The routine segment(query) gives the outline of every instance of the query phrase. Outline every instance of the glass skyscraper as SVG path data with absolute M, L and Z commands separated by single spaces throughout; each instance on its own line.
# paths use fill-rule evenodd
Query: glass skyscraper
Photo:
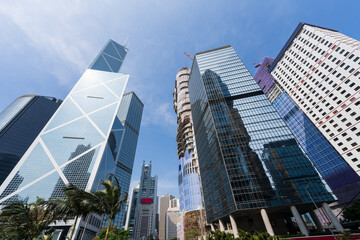
M 292 134 L 280 116 L 269 101 L 234 50 L 230 45 L 215 49 L 197 53 L 194 60 L 189 81 L 189 91 L 196 141 L 207 220 L 214 227 L 215 221 L 219 222 L 220 230 L 225 230 L 225 222 L 230 222 L 236 236 L 238 223 L 242 229 L 253 231 L 267 231 L 273 235 L 291 231 L 286 225 L 293 214 L 302 233 L 309 234 L 299 214 L 298 209 L 302 213 L 310 212 L 314 208 L 310 196 L 318 203 L 325 204 L 334 200 L 332 196 L 327 190 L 308 158 L 299 147 Z M 267 211 L 272 214 L 270 223 Z M 257 221 L 262 218 L 263 224 Z
M 123 194 L 127 194 L 129 190 L 132 173 L 140 127 L 143 109 L 144 105 L 133 91 L 128 93 L 124 94 L 117 115 L 120 122 L 119 126 L 116 130 L 112 130 L 109 137 L 110 148 L 115 150 L 113 156 L 116 162 L 115 175 L 119 181 L 120 186 Z M 115 217 L 113 221 L 120 229 L 125 225 L 125 215 L 126 207 L 124 203 L 120 212 Z M 107 226 L 108 219 L 102 225 Z
M 100 181 L 108 178 L 108 174 L 114 171 L 116 165 L 122 133 L 124 129 L 124 120 L 121 116 L 120 105 L 129 76 L 118 72 L 123 62 L 127 52 L 126 48 L 113 41 L 109 40 L 105 46 L 90 66 L 81 77 L 52 117 L 26 152 L 0 188 L 0 204 L 5 204 L 16 199 L 27 199 L 31 202 L 35 201 L 38 196 L 46 200 L 56 197 L 63 197 L 62 186 L 72 184 L 88 191 L 98 189 Z M 81 231 L 82 224 L 77 225 Z M 101 226 L 96 224 L 97 230 Z
M 352 199 L 359 191 L 360 179 L 356 172 L 354 171 L 333 147 L 306 115 L 299 108 L 286 92 L 281 89 L 281 88 L 269 71 L 274 59 L 265 57 L 254 77 L 255 81 L 257 82 L 294 135 L 296 139 L 334 193 L 338 199 L 338 204 L 346 203 Z
M 0 186 L 18 162 L 45 125 L 49 120 L 61 103 L 61 100 L 51 97 L 32 95 L 25 95 L 15 99 L 11 104 L 0 113 Z

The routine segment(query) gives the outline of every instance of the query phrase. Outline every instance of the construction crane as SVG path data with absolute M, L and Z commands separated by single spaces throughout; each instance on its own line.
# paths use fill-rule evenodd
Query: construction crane
M 193 61 L 194 59 L 191 55 L 186 52 L 183 53 L 186 55 Z

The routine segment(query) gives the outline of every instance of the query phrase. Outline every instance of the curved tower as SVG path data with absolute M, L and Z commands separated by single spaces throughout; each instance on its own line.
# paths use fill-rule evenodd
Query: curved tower
M 177 115 L 177 121 L 178 125 L 177 134 L 178 168 L 178 181 L 180 205 L 180 209 L 183 213 L 183 226 L 186 233 L 186 229 L 192 227 L 197 227 L 203 230 L 206 222 L 204 214 L 200 178 L 200 174 L 198 166 L 198 162 L 195 144 L 195 138 L 193 128 L 191 111 L 188 84 L 190 73 L 190 69 L 183 67 L 178 72 L 176 76 L 175 87 L 173 97 L 174 95 L 174 109 Z

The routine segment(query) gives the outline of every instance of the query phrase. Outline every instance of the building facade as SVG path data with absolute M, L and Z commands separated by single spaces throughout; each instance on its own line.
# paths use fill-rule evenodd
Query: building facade
M 308 231 L 300 215 L 308 212 L 312 213 L 314 208 L 311 198 L 317 203 L 325 206 L 339 231 L 343 230 L 340 224 L 328 207 L 327 203 L 335 200 L 327 190 L 307 156 L 303 153 L 294 139 L 293 135 L 231 46 L 227 46 L 197 53 L 192 66 L 189 84 L 189 91 L 200 171 L 201 180 L 207 220 L 214 230 L 216 222 L 221 231 L 230 230 L 237 236 L 237 227 L 250 231 L 267 231 L 272 235 L 295 231 L 291 228 L 290 217 L 294 217 L 300 230 L 303 234 L 308 235 Z M 290 197 L 289 192 L 293 193 Z
M 360 178 L 356 173 L 334 148 L 319 130 L 279 85 L 269 71 L 274 59 L 265 57 L 254 77 L 255 80 L 266 95 L 292 132 L 298 142 L 309 158 L 323 177 L 338 199 L 337 205 L 345 203 L 351 200 L 360 190 Z
M 38 196 L 47 200 L 51 198 L 63 196 L 62 189 L 58 186 L 72 184 L 87 191 L 93 190 L 97 191 L 100 181 L 108 178 L 108 174 L 114 171 L 116 162 L 115 153 L 118 149 L 112 148 L 114 139 L 119 138 L 110 138 L 111 133 L 115 134 L 115 130 L 120 130 L 119 109 L 121 101 L 129 76 L 118 72 L 123 62 L 127 52 L 126 48 L 113 41 L 109 40 L 105 46 L 90 66 L 81 77 L 52 117 L 39 134 L 13 170 L 0 187 L 0 204 L 6 204 L 14 200 L 21 200 L 28 199 L 30 203 L 35 201 Z M 87 224 L 81 217 L 75 231 L 85 233 L 87 238 L 95 235 L 101 226 L 101 217 Z M 89 227 L 89 233 L 83 232 L 85 223 Z M 64 225 L 69 226 L 73 222 L 67 221 Z M 76 178 L 74 174 L 78 172 L 82 172 Z M 80 166 L 80 169 L 71 169 Z
M 151 163 L 146 165 L 144 161 L 142 168 L 142 172 L 139 186 L 139 190 L 137 200 L 137 204 L 135 214 L 135 224 L 134 233 L 132 238 L 138 240 L 142 240 L 149 239 L 149 237 L 157 237 L 156 227 L 157 201 L 157 183 L 158 179 L 156 175 L 153 178 L 151 175 Z
M 114 150 L 114 157 L 116 161 L 115 175 L 119 182 L 123 195 L 128 194 L 130 185 L 136 150 L 143 110 L 144 105 L 134 92 L 124 93 L 119 109 L 118 114 L 119 123 L 117 121 L 118 126 L 116 130 L 112 130 L 109 137 L 110 148 Z M 125 222 L 126 205 L 123 205 L 121 210 L 115 217 L 113 221 L 119 229 L 123 229 Z M 103 224 L 104 228 L 108 223 L 107 219 Z
M 126 230 L 130 230 L 131 235 L 133 235 L 135 224 L 135 220 L 136 212 L 137 202 L 139 191 L 140 185 L 139 187 L 139 183 L 136 187 L 132 188 L 131 193 L 130 191 L 129 199 L 127 205 L 127 211 L 125 225 L 124 229 Z
M 165 233 L 166 237 L 165 240 L 177 238 L 177 227 L 180 220 L 180 213 L 181 215 L 179 204 L 179 199 L 175 198 L 173 199 L 171 199 L 169 203 L 169 208 L 167 209 L 166 216 L 166 229 Z
M 60 105 L 62 101 L 52 97 L 39 96 L 35 95 L 25 95 L 17 98 L 6 108 L 0 113 L 0 167 L 1 165 L 0 174 L 0 186 L 13 169 L 34 140 L 51 117 Z
M 169 194 L 164 194 L 166 195 L 160 196 L 160 204 L 159 223 L 159 240 L 165 240 L 166 238 L 166 222 L 167 224 L 166 217 L 167 211 L 169 207 L 170 202 L 172 199 L 176 199 L 175 197 Z
M 337 152 L 358 175 L 360 175 L 360 130 L 359 126 L 360 118 L 359 106 L 360 102 L 360 56 L 359 41 L 344 35 L 335 30 L 329 29 L 308 24 L 300 23 L 295 30 L 274 61 L 269 69 L 276 81 L 286 94 L 295 104 L 310 120 Z M 343 171 L 343 174 L 349 174 L 345 167 L 335 165 L 328 164 L 337 171 Z
M 192 119 L 191 108 L 189 94 L 188 83 L 191 70 L 185 67 L 179 70 L 176 77 L 174 92 L 174 109 L 177 115 L 177 122 L 178 126 L 177 135 L 178 163 L 178 185 L 180 205 L 180 209 L 185 219 L 188 219 L 188 224 L 183 224 L 184 227 L 195 226 L 199 227 L 204 234 L 206 221 L 203 221 L 201 225 L 198 221 L 199 217 L 193 217 L 194 213 L 200 216 L 203 211 L 203 202 L 201 189 L 200 174 L 198 163 Z M 187 213 L 191 215 L 191 217 L 186 217 Z M 192 218 L 194 222 L 191 221 Z

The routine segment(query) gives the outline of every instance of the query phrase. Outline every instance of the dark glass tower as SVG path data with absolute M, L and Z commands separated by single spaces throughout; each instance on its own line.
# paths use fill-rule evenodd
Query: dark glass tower
M 0 114 L 0 186 L 18 162 L 28 148 L 54 113 L 61 103 L 61 100 L 58 100 L 52 97 L 48 97 L 32 95 L 24 95 L 16 99 L 5 109 Z
M 220 230 L 225 228 L 224 223 L 229 215 L 234 235 L 237 230 L 236 224 L 240 223 L 242 228 L 249 226 L 248 230 L 265 230 L 264 226 L 269 233 L 286 233 L 285 218 L 289 219 L 291 212 L 297 220 L 300 229 L 304 234 L 308 234 L 297 211 L 297 207 L 303 213 L 311 211 L 313 207 L 308 191 L 317 203 L 322 203 L 335 200 L 326 188 L 309 160 L 299 147 L 289 129 L 259 87 L 231 45 L 195 54 L 189 82 L 189 90 L 198 155 L 205 206 L 208 222 L 213 223 L 219 220 Z M 243 219 L 250 218 L 256 222 L 261 214 L 265 225 L 258 224 L 242 223 Z M 276 219 L 277 224 L 270 224 L 266 211 L 273 212 L 278 211 L 271 219 Z
M 117 115 L 119 120 L 115 123 L 117 126 L 113 128 L 110 134 L 109 141 L 110 149 L 112 149 L 112 154 L 116 163 L 115 171 L 114 173 L 118 180 L 123 194 L 127 194 L 129 190 L 132 173 L 136 150 L 143 110 L 144 105 L 134 92 L 131 92 L 124 94 Z M 115 217 L 113 221 L 120 229 L 125 225 L 125 204 L 123 204 L 120 212 Z M 107 220 L 102 225 L 107 226 Z

